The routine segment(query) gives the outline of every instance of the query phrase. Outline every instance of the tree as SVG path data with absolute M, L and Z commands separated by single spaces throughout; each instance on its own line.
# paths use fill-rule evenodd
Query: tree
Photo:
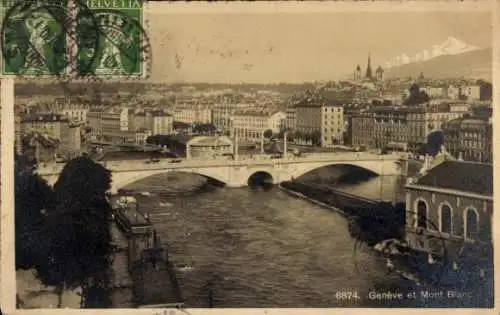
M 87 306 L 104 303 L 104 301 L 95 297 L 96 293 L 101 298 L 105 298 L 109 281 L 109 273 L 113 248 L 111 244 L 109 221 L 111 214 L 111 208 L 106 197 L 106 192 L 110 189 L 111 177 L 110 171 L 87 157 L 80 157 L 70 161 L 63 169 L 54 187 L 55 199 L 55 207 L 48 215 L 48 224 L 51 234 L 49 265 L 50 271 L 44 276 L 55 282 L 61 295 L 65 288 L 74 288 L 78 286 L 82 287 L 82 297 L 87 302 Z
M 405 100 L 404 104 L 407 105 L 415 105 L 422 104 L 427 102 L 431 99 L 430 98 L 425 91 L 421 91 L 419 85 L 415 83 L 410 86 L 409 91 L 410 92 L 409 97 Z
M 432 156 L 436 156 L 439 151 L 444 143 L 445 139 L 442 131 L 435 131 L 430 133 L 427 137 L 426 152 L 427 153 Z
M 297 139 L 303 140 L 304 139 L 304 135 L 301 131 L 297 130 L 296 130 L 294 134 L 294 138 Z
M 263 136 L 268 139 L 270 139 L 273 135 L 273 131 L 270 129 L 268 129 L 264 131 Z
M 281 128 L 277 136 L 278 138 L 283 139 L 283 138 L 285 134 L 285 132 L 289 131 L 285 128 Z
M 173 129 L 176 130 L 187 130 L 190 126 L 189 124 L 182 122 L 177 121 L 173 121 Z
M 38 175 L 33 173 L 33 165 L 29 164 L 23 157 L 16 156 L 15 167 L 15 257 L 16 269 L 29 269 L 33 268 L 37 270 L 44 267 L 44 262 L 47 256 L 47 248 L 43 246 L 47 237 L 47 231 L 45 228 L 45 218 L 42 211 L 53 207 L 53 193 L 52 189 L 45 180 Z
M 314 144 L 319 145 L 321 141 L 321 132 L 319 130 L 315 130 L 311 132 L 310 138 Z
M 154 136 L 150 136 L 146 139 L 146 143 L 151 144 L 162 145 L 162 146 L 171 144 L 170 143 L 170 137 L 167 135 L 152 135 Z
M 214 132 L 218 129 L 212 124 L 198 124 L 193 128 L 193 132 L 200 133 L 209 133 Z

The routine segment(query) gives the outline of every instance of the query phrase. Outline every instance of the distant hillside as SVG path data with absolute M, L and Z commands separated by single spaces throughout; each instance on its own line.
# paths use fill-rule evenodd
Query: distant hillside
M 418 77 L 422 71 L 425 77 L 432 78 L 449 78 L 460 77 L 476 79 L 480 78 L 491 81 L 492 77 L 492 48 L 463 53 L 458 55 L 450 55 L 437 57 L 426 61 L 412 63 L 385 69 L 385 74 L 386 78 L 397 77 Z

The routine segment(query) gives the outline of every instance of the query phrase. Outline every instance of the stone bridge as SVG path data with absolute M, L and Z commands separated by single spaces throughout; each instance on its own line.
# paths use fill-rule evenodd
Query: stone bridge
M 331 165 L 350 165 L 362 168 L 381 176 L 390 175 L 406 175 L 406 159 L 399 155 L 381 155 L 370 153 L 364 153 L 344 152 L 340 153 L 316 153 L 303 156 L 290 156 L 274 159 L 267 155 L 260 155 L 252 157 L 246 156 L 241 156 L 235 160 L 223 158 L 206 159 L 183 159 L 173 164 L 172 159 L 166 159 L 156 163 L 151 163 L 147 160 L 133 160 L 100 162 L 112 172 L 112 182 L 111 192 L 114 193 L 119 189 L 139 180 L 159 174 L 170 172 L 179 172 L 194 173 L 220 181 L 230 187 L 246 187 L 251 176 L 257 173 L 265 173 L 276 184 L 299 177 L 318 168 Z M 47 180 L 51 186 L 57 181 L 64 164 L 38 166 L 37 173 Z

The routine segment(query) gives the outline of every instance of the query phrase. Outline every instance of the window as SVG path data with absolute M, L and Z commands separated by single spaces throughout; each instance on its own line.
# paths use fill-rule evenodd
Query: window
M 471 208 L 466 209 L 465 218 L 465 233 L 464 233 L 466 238 L 474 238 L 477 236 L 478 228 L 478 215 L 475 209 Z
M 420 200 L 417 204 L 417 227 L 420 227 L 426 229 L 427 227 L 427 205 L 424 201 Z
M 440 208 L 440 231 L 444 233 L 451 233 L 452 229 L 451 213 L 451 209 L 449 205 L 443 204 Z

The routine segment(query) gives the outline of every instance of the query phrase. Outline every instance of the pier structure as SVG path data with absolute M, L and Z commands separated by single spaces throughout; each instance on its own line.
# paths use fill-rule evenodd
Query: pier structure
M 128 241 L 128 270 L 131 276 L 133 284 L 132 287 L 135 307 L 146 308 L 152 305 L 183 305 L 183 300 L 180 285 L 177 279 L 173 265 L 169 258 L 166 246 L 163 245 L 150 220 L 148 215 L 139 210 L 139 205 L 135 198 L 122 196 L 113 202 L 113 218 L 120 229 L 126 237 Z

